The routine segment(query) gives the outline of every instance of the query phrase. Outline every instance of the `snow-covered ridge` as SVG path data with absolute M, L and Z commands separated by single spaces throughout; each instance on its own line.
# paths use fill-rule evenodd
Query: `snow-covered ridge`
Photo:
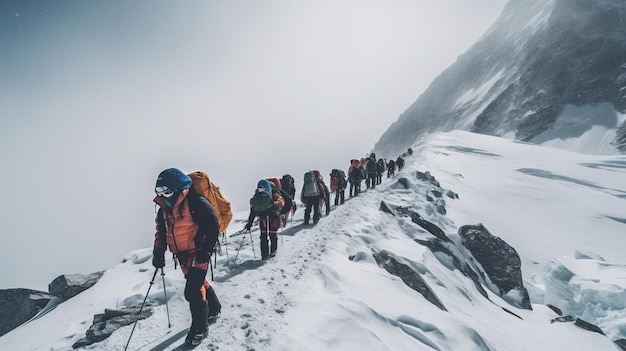
M 209 338 L 197 349 L 244 350 L 408 350 L 620 350 L 610 341 L 624 338 L 620 326 L 625 315 L 622 297 L 626 273 L 622 259 L 624 216 L 620 213 L 626 192 L 622 181 L 626 167 L 626 158 L 615 156 L 592 156 L 459 131 L 432 135 L 426 143 L 414 145 L 415 154 L 407 159 L 407 167 L 393 179 L 384 178 L 382 184 L 334 209 L 315 226 L 300 227 L 302 208 L 297 211 L 293 223 L 280 234 L 278 255 L 266 262 L 258 260 L 258 233 L 228 237 L 228 253 L 218 257 L 213 284 L 224 307 L 222 318 L 210 330 Z M 0 338 L 0 350 L 68 350 L 90 327 L 93 315 L 106 309 L 139 304 L 145 295 L 153 272 L 150 248 L 130 252 L 121 263 L 107 271 L 96 285 L 63 303 L 45 315 Z M 480 223 L 516 249 L 522 261 L 523 278 L 531 296 L 533 310 L 516 308 L 486 288 L 489 299 L 482 295 L 474 283 L 441 256 L 418 242 L 434 237 L 406 216 L 394 216 L 379 209 L 383 201 L 393 208 L 408 208 L 439 228 L 456 243 L 460 226 Z M 135 350 L 168 331 L 162 279 L 159 275 L 148 298 L 158 303 L 152 316 L 139 322 L 128 349 Z M 392 253 L 420 275 L 446 308 L 442 310 L 400 279 L 377 264 L 374 254 L 383 251 Z M 172 329 L 188 326 L 188 308 L 181 292 L 185 283 L 181 273 L 168 261 L 165 278 Z M 415 173 L 428 171 L 440 182 L 441 188 L 458 194 L 458 198 L 444 197 L 446 215 L 428 198 L 433 185 L 415 178 Z M 550 322 L 559 316 L 544 304 L 550 303 L 603 329 L 607 336 L 585 330 L 569 322 Z M 132 326 L 123 327 L 102 342 L 83 348 L 91 350 L 124 349 Z M 248 213 L 238 213 L 227 234 L 239 232 Z

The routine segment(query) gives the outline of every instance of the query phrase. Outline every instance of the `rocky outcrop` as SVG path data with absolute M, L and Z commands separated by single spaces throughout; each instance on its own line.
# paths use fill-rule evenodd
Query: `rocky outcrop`
M 63 299 L 66 300 L 95 285 L 105 272 L 103 271 L 86 275 L 80 274 L 62 275 L 56 278 L 49 284 L 48 289 L 50 293 Z
M 124 326 L 132 324 L 137 320 L 148 318 L 152 315 L 153 310 L 144 308 L 139 314 L 139 308 L 133 307 L 133 308 L 111 310 L 113 309 L 105 309 L 105 313 L 95 315 L 94 318 L 93 323 L 86 332 L 86 336 L 76 342 L 72 346 L 74 349 L 92 344 L 103 340 L 107 338 L 116 330 Z
M 532 310 L 529 295 L 523 284 L 521 269 L 521 260 L 515 249 L 499 238 L 492 235 L 481 223 L 477 225 L 466 225 L 459 228 L 459 235 L 463 245 L 470 253 L 470 262 L 474 263 L 476 269 L 484 280 L 484 284 L 491 290 L 512 305 L 521 308 Z
M 54 296 L 44 292 L 26 289 L 7 289 L 5 290 L 0 290 L 0 336 L 5 334 L 12 330 L 18 326 L 29 320 L 42 310 Z
M 386 270 L 393 275 L 399 277 L 408 286 L 421 294 L 430 302 L 442 310 L 446 311 L 446 308 L 434 292 L 417 271 L 410 266 L 402 262 L 400 258 L 385 250 L 383 250 L 373 254 L 374 257 L 378 265 Z

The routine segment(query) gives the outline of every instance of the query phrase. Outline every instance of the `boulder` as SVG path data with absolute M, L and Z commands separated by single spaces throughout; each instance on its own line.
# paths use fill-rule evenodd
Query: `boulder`
M 66 300 L 95 285 L 105 272 L 103 271 L 86 275 L 80 274 L 62 275 L 56 278 L 49 284 L 48 289 L 49 293 Z
M 113 332 L 122 327 L 133 323 L 137 320 L 148 318 L 152 315 L 153 310 L 144 308 L 139 314 L 139 308 L 135 307 L 130 308 L 120 309 L 105 309 L 104 313 L 94 315 L 93 323 L 87 331 L 85 337 L 75 342 L 72 346 L 74 349 L 99 342 L 109 337 Z
M 495 293 L 502 297 L 506 301 L 512 305 L 521 308 L 532 310 L 529 295 L 523 284 L 521 269 L 521 260 L 515 249 L 499 238 L 492 235 L 481 223 L 477 225 L 466 225 L 459 228 L 459 235 L 463 245 L 469 252 L 471 256 L 469 260 L 473 262 L 478 272 L 482 277 L 486 286 Z
M 27 289 L 5 289 L 0 291 L 0 336 L 4 335 L 18 326 L 29 320 L 42 310 L 54 296 L 45 292 Z

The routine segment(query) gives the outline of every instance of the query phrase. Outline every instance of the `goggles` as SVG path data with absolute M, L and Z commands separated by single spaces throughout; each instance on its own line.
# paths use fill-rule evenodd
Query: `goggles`
M 155 188 L 155 191 L 158 196 L 161 196 L 167 198 L 171 197 L 174 193 L 175 192 L 168 187 L 164 186 L 160 186 Z

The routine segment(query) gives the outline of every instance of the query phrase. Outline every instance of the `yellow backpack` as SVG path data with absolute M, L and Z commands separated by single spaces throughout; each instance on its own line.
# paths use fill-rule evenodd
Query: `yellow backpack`
M 211 182 L 207 173 L 200 171 L 196 171 L 187 175 L 192 179 L 192 187 L 196 193 L 206 198 L 210 202 L 214 209 L 218 220 L 220 233 L 224 232 L 228 226 L 233 216 L 230 202 L 223 196 L 218 186 L 217 186 Z

